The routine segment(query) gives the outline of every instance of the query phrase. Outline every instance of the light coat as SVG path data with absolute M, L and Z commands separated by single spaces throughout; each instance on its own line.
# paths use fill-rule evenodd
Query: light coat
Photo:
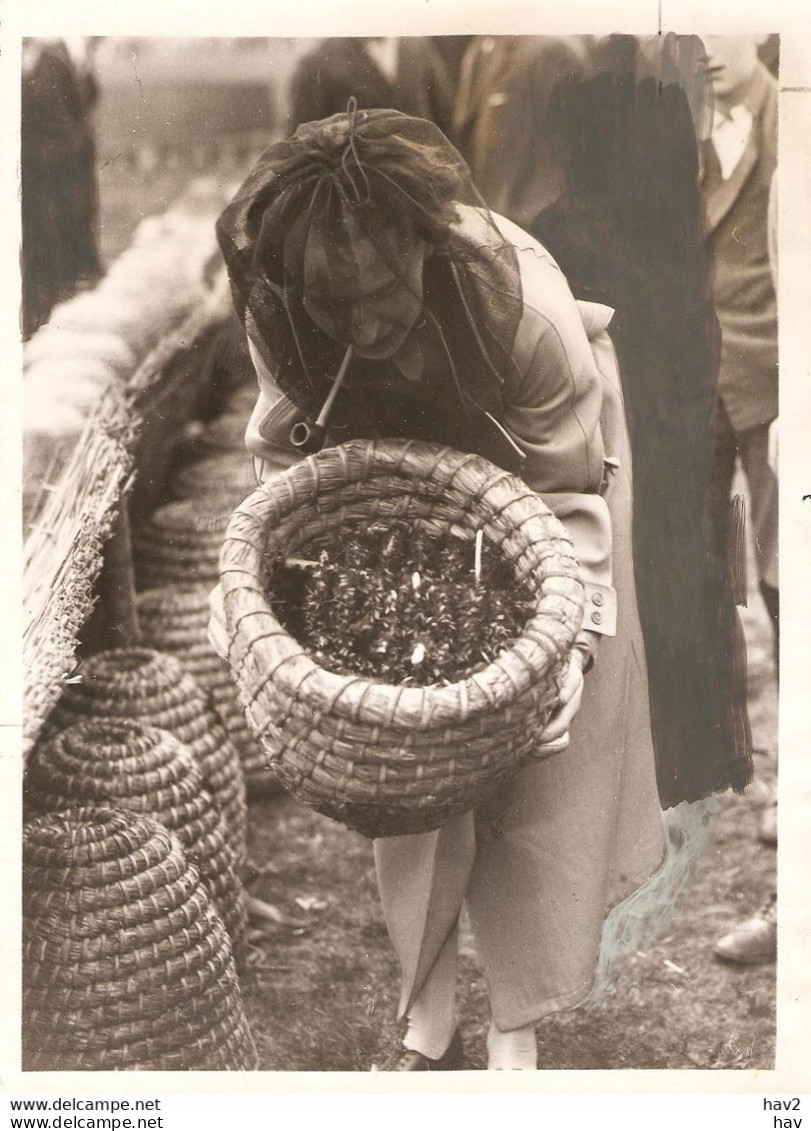
M 540 762 L 530 761 L 474 815 L 467 814 L 435 832 L 374 842 L 383 912 L 403 970 L 401 1010 L 406 1011 L 427 977 L 466 900 L 498 1027 L 512 1029 L 579 1002 L 593 984 L 603 922 L 608 909 L 642 884 L 662 862 L 664 846 L 651 736 L 644 646 L 636 608 L 631 547 L 631 461 L 614 351 L 606 332 L 611 310 L 574 300 L 559 269 L 547 252 L 514 224 L 495 218 L 517 250 L 525 306 L 513 352 L 513 376 L 505 394 L 505 427 L 526 454 L 522 477 L 544 498 L 570 530 L 586 583 L 586 627 L 603 635 L 594 669 L 587 675 L 583 703 L 572 727 L 569 750 Z M 281 394 L 254 349 L 262 394 L 245 438 L 262 476 L 299 458 L 286 439 L 300 413 Z M 615 469 L 606 479 L 605 456 Z

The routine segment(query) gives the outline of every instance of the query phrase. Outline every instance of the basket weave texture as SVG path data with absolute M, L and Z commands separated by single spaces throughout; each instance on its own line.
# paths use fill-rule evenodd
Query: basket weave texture
M 251 411 L 257 395 L 255 386 L 245 392 L 233 394 L 234 406 L 208 422 L 198 439 L 196 447 L 199 453 L 212 456 L 224 453 L 238 453 L 243 464 L 250 464 L 245 448 L 245 433 Z
M 242 888 L 236 869 L 235 854 L 227 838 L 222 818 L 211 795 L 205 790 L 203 780 L 191 754 L 169 732 L 133 724 L 92 720 L 74 724 L 34 750 L 26 771 L 25 788 L 27 807 L 40 813 L 86 806 L 109 806 L 154 817 L 177 835 L 191 862 L 195 865 L 229 932 L 235 951 L 241 951 L 245 941 L 246 917 Z
M 165 504 L 152 513 L 148 519 L 137 527 L 133 534 L 134 561 L 137 587 L 142 590 L 174 583 L 209 582 L 213 586 L 218 579 L 218 562 L 220 549 L 231 511 L 228 501 L 221 498 L 212 503 L 202 499 L 186 499 Z
M 221 576 L 229 641 L 229 663 L 248 717 L 273 760 L 286 787 L 303 802 L 369 836 L 390 836 L 432 829 L 471 807 L 534 751 L 537 736 L 556 703 L 563 665 L 582 620 L 583 587 L 569 537 L 542 501 L 522 481 L 482 459 L 421 441 L 357 441 L 325 450 L 269 480 L 236 508 L 221 554 Z M 344 539 L 352 527 L 383 519 L 406 520 L 429 535 L 474 537 L 477 531 L 510 562 L 516 577 L 532 586 L 536 596 L 535 612 L 514 644 L 481 670 L 452 684 L 423 687 L 397 686 L 328 671 L 318 666 L 273 614 L 266 591 L 273 588 L 272 561 Z
M 203 776 L 205 787 L 213 796 L 225 823 L 229 843 L 234 851 L 238 872 L 243 873 L 246 858 L 247 810 L 244 776 L 239 755 L 206 693 L 177 657 L 148 648 L 109 649 L 88 657 L 79 668 L 79 681 L 67 685 L 50 719 L 49 734 L 81 721 L 102 720 L 113 722 L 132 722 L 168 731 L 191 752 Z
M 253 795 L 281 790 L 278 776 L 268 764 L 268 756 L 249 729 L 234 683 L 227 667 L 210 645 L 208 634 L 210 588 L 206 586 L 170 586 L 147 590 L 137 596 L 138 621 L 142 644 L 146 647 L 177 656 L 185 669 L 208 695 L 240 757 L 248 794 Z
M 28 1070 L 256 1070 L 256 1051 L 245 1015 L 227 931 L 178 838 L 159 822 L 144 815 L 93 807 L 43 815 L 25 827 L 23 847 L 23 1069 Z
M 239 454 L 221 454 L 185 463 L 172 479 L 171 492 L 176 500 L 202 500 L 211 509 L 224 509 L 229 500 L 233 509 L 243 497 L 256 488 L 256 481 L 250 461 L 244 451 Z

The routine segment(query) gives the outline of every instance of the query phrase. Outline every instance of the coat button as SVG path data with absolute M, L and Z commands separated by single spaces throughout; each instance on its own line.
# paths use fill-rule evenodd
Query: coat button
M 600 611 L 594 611 L 591 615 L 591 619 L 593 623 L 597 624 L 601 624 L 602 618 Z
M 598 606 L 602 606 L 604 602 L 603 594 L 596 592 L 592 595 L 592 601 L 594 605 Z

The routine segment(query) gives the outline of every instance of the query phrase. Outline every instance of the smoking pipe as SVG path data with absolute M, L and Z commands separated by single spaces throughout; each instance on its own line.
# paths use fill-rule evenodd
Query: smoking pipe
M 318 416 L 315 421 L 307 420 L 297 422 L 292 428 L 290 434 L 290 442 L 297 449 L 306 454 L 316 453 L 322 449 L 326 438 L 327 426 L 327 421 L 335 399 L 338 393 L 353 354 L 353 348 L 351 344 L 347 349 L 335 379 Z

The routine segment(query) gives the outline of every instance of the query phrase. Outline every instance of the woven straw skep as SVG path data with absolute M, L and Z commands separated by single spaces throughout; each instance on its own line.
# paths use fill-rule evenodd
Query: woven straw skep
M 240 454 L 221 454 L 191 461 L 183 465 L 171 481 L 171 494 L 175 500 L 199 500 L 215 511 L 233 510 L 240 501 L 257 486 L 251 463 L 244 452 Z
M 133 539 L 136 580 L 138 588 L 143 590 L 168 584 L 210 581 L 213 587 L 218 578 L 218 565 L 220 548 L 230 515 L 230 509 L 226 503 L 209 505 L 206 501 L 196 499 L 172 502 L 160 507 L 134 531 Z
M 268 756 L 249 729 L 229 670 L 211 646 L 208 636 L 209 586 L 169 586 L 142 592 L 137 599 L 138 620 L 141 642 L 144 646 L 177 656 L 186 670 L 208 694 L 239 754 L 249 796 L 278 792 L 281 788 L 278 776 L 269 764 Z
M 104 720 L 112 722 L 134 722 L 168 731 L 190 751 L 202 774 L 206 788 L 214 798 L 225 823 L 229 843 L 233 849 L 239 874 L 243 874 L 246 859 L 247 811 L 244 776 L 238 752 L 226 732 L 223 722 L 204 691 L 177 657 L 146 648 L 109 649 L 89 657 L 80 666 L 77 682 L 67 685 L 50 719 L 50 734 L 82 720 Z
M 224 271 L 212 282 L 210 268 L 216 249 L 213 221 L 223 204 L 212 201 L 209 216 L 190 213 L 183 202 L 164 213 L 156 222 L 151 217 L 140 224 L 132 246 L 116 259 L 94 289 L 81 292 L 53 308 L 48 323 L 24 346 L 24 427 L 29 446 L 55 436 L 71 446 L 103 393 L 137 381 L 137 374 L 160 345 L 190 315 L 218 298 L 219 317 L 226 317 L 229 305 Z M 183 339 L 187 330 L 181 329 L 177 337 Z
M 250 463 L 245 447 L 245 435 L 252 405 L 246 412 L 242 406 L 248 395 L 241 392 L 234 408 L 230 408 L 208 422 L 197 440 L 196 447 L 201 455 L 210 457 L 226 455 L 240 455 L 244 463 Z M 255 386 L 250 392 L 252 399 L 256 401 L 256 391 Z
M 221 577 L 229 639 L 229 663 L 247 714 L 288 789 L 302 801 L 370 836 L 406 834 L 433 828 L 471 807 L 535 749 L 537 736 L 555 705 L 568 651 L 582 620 L 582 584 L 569 537 L 542 501 L 525 484 L 486 461 L 431 444 L 405 441 L 357 441 L 323 451 L 269 480 L 238 507 L 228 529 L 221 557 Z M 394 686 L 359 677 L 339 675 L 319 667 L 274 616 L 266 590 L 274 581 L 268 562 L 340 540 L 353 527 L 380 519 L 405 519 L 435 537 L 474 537 L 478 530 L 536 593 L 535 612 L 514 644 L 476 674 L 447 686 Z
M 23 1069 L 28 1070 L 251 1070 L 257 1067 L 256 1051 L 244 1014 L 228 933 L 193 864 L 187 859 L 178 837 L 151 816 L 100 807 L 86 807 L 41 816 L 25 826 L 23 848 Z
M 191 754 L 167 731 L 126 723 L 92 720 L 74 724 L 37 748 L 29 761 L 25 778 L 26 800 L 31 809 L 39 813 L 85 806 L 110 806 L 155 817 L 177 835 L 219 911 L 237 952 L 243 946 L 246 923 L 242 886 L 237 873 L 235 856 L 214 800 L 204 787 L 203 779 Z

